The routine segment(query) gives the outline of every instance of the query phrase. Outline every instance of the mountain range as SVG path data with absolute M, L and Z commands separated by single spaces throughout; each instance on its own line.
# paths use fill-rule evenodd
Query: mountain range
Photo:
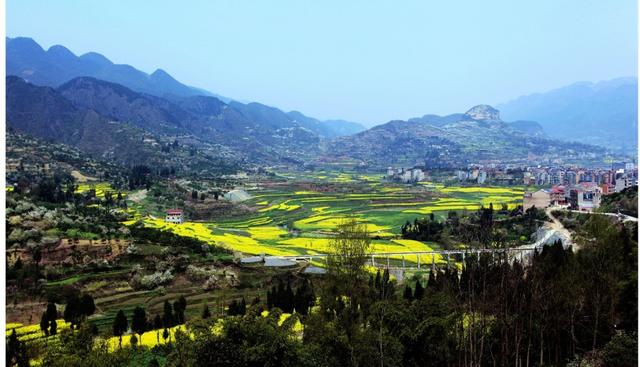
M 549 136 L 560 139 L 600 145 L 612 150 L 627 152 L 635 156 L 637 152 L 638 113 L 637 115 L 638 87 L 637 77 L 629 77 L 610 80 L 597 83 L 581 82 L 546 92 L 523 96 L 503 104 L 497 105 L 505 119 L 516 120 L 524 119 L 538 122 Z
M 349 161 L 378 167 L 397 164 L 451 167 L 469 163 L 525 159 L 533 157 L 555 158 L 560 157 L 585 158 L 604 153 L 604 149 L 584 144 L 563 142 L 544 125 L 524 116 L 509 122 L 502 121 L 498 110 L 486 105 L 476 106 L 466 112 L 444 116 L 426 115 L 403 121 L 393 121 L 365 130 L 360 124 L 339 120 L 321 121 L 297 111 L 285 112 L 277 108 L 255 102 L 245 103 L 217 97 L 212 93 L 184 85 L 162 71 L 148 75 L 128 65 L 115 65 L 99 54 L 89 53 L 78 57 L 62 46 L 54 46 L 45 51 L 33 40 L 26 38 L 7 38 L 7 127 L 36 137 L 77 147 L 96 157 L 113 160 L 128 165 L 147 163 L 173 167 L 186 166 L 192 171 L 205 170 L 209 167 L 286 164 L 291 165 L 324 162 Z
M 429 115 L 404 121 L 398 120 L 374 127 L 366 131 L 334 140 L 329 150 L 330 154 L 325 159 L 337 159 L 347 157 L 367 162 L 376 166 L 401 164 L 408 166 L 425 164 L 430 167 L 456 167 L 471 163 L 515 161 L 519 159 L 523 161 L 531 157 L 544 157 L 585 158 L 592 155 L 605 153 L 603 148 L 577 143 L 568 143 L 546 137 L 537 123 L 524 121 L 508 122 L 503 121 L 498 110 L 488 105 L 478 105 L 463 113 L 454 114 L 445 116 Z
M 199 88 L 188 86 L 179 82 L 162 69 L 158 69 L 149 75 L 129 65 L 123 64 L 115 64 L 99 53 L 91 52 L 77 56 L 64 46 L 56 45 L 45 50 L 31 38 L 24 37 L 6 38 L 7 60 L 6 71 L 8 75 L 18 76 L 32 84 L 57 88 L 73 79 L 80 77 L 89 77 L 114 83 L 121 85 L 133 91 L 174 101 L 196 96 L 214 97 L 222 102 L 232 104 L 235 108 L 252 117 L 264 117 L 266 124 L 275 124 L 281 126 L 303 126 L 324 137 L 333 137 L 358 132 L 365 129 L 362 125 L 352 122 L 337 124 L 333 121 L 323 121 L 305 116 L 296 111 L 286 113 L 276 108 L 255 103 L 243 104 Z

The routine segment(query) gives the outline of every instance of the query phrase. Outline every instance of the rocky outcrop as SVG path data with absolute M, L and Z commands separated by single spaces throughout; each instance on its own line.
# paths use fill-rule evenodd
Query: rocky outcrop
M 482 121 L 486 120 L 493 121 L 500 121 L 500 115 L 498 110 L 488 105 L 477 105 L 472 108 L 465 113 L 464 116 L 473 120 L 477 120 Z

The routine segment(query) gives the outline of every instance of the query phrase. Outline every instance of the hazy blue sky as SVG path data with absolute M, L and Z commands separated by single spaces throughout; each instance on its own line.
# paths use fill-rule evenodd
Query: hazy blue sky
M 344 118 L 369 124 L 433 113 L 445 114 L 464 111 L 473 105 L 482 103 L 497 104 L 524 94 L 543 91 L 578 81 L 596 81 L 637 74 L 637 8 L 634 0 L 438 1 L 301 1 L 240 1 L 165 1 L 7 0 L 7 36 L 31 36 L 44 47 L 61 43 L 78 55 L 92 50 L 101 53 L 117 63 L 127 63 L 149 73 L 160 67 L 182 82 L 237 99 L 257 101 L 287 110 L 296 109 L 318 118 Z

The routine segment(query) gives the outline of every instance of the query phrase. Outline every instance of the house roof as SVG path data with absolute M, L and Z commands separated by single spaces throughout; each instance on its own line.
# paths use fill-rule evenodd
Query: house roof
M 167 209 L 166 211 L 166 214 L 171 215 L 182 214 L 182 210 L 180 209 L 175 208 L 171 209 Z

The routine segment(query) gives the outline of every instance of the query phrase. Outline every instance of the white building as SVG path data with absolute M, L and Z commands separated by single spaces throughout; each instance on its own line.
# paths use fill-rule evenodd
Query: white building
M 424 172 L 420 169 L 413 169 L 411 172 L 411 177 L 412 181 L 417 182 L 424 180 L 425 176 Z
M 487 178 L 487 173 L 484 171 L 480 171 L 477 178 L 477 183 L 480 184 L 484 184 Z
M 180 209 L 168 209 L 166 212 L 165 221 L 169 223 L 175 223 L 179 224 L 184 222 L 183 211 Z

